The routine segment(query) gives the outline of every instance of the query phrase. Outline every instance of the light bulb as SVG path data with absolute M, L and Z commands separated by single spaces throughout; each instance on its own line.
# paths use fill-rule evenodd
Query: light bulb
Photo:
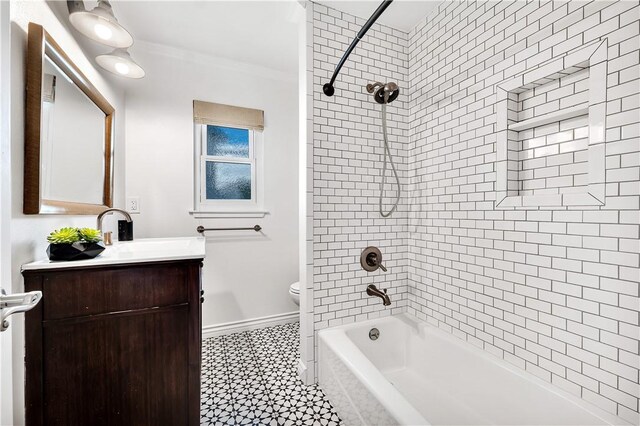
M 130 67 L 126 64 L 122 62 L 117 62 L 114 66 L 116 71 L 120 74 L 122 75 L 126 75 L 129 73 L 130 69 Z
M 105 40 L 109 40 L 111 39 L 113 35 L 113 31 L 107 26 L 103 24 L 99 23 L 98 23 L 94 26 L 94 30 L 96 34 L 100 39 Z
M 132 58 L 126 49 L 119 48 L 110 53 L 97 56 L 96 61 L 99 66 L 112 73 L 124 77 L 136 79 L 142 78 L 146 75 L 144 71 Z

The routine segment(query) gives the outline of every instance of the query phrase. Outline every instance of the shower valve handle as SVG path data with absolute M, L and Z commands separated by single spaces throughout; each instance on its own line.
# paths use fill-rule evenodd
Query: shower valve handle
M 369 272 L 372 272 L 378 269 L 378 268 L 387 273 L 387 269 L 382 263 L 382 254 L 378 248 L 373 246 L 369 246 L 362 251 L 360 258 L 360 262 L 363 269 Z
M 370 266 L 374 267 L 378 267 L 383 270 L 381 271 L 387 272 L 387 268 L 381 263 L 379 262 L 378 257 L 375 253 L 369 253 L 367 256 L 367 264 Z
M 378 262 L 376 258 L 376 262 L 379 267 L 383 272 L 387 272 L 387 268 L 384 266 L 383 265 L 383 264 Z M 386 288 L 385 291 L 386 293 Z

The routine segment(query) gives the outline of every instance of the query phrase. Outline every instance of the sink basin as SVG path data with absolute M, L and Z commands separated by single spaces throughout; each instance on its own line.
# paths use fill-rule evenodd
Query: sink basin
M 183 238 L 155 238 L 141 239 L 124 242 L 116 242 L 111 246 L 107 246 L 106 250 L 94 259 L 74 261 L 58 261 L 42 260 L 23 265 L 21 270 L 69 268 L 84 266 L 95 266 L 115 264 L 178 260 L 185 259 L 203 259 L 205 255 L 205 237 L 185 237 Z
M 144 239 L 122 242 L 116 242 L 111 246 L 107 246 L 105 252 L 110 252 L 111 254 L 140 253 L 159 252 L 176 253 L 189 252 L 195 249 L 205 241 L 201 238 L 194 237 L 192 238 L 156 238 Z

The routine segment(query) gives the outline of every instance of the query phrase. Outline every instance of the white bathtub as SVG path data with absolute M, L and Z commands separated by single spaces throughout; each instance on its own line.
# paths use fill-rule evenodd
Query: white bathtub
M 319 382 L 343 421 L 347 425 L 623 425 L 628 423 L 495 357 L 409 315 L 404 314 L 319 331 Z M 374 327 L 380 330 L 380 337 L 374 341 L 369 338 L 369 331 Z

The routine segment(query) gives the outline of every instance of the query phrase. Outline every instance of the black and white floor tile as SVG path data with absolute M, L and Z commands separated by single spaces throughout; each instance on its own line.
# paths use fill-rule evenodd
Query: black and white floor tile
M 299 356 L 299 322 L 210 338 L 203 341 L 202 364 L 201 425 L 301 425 L 340 426 L 340 419 L 318 385 L 305 386 L 298 377 L 296 367 Z

